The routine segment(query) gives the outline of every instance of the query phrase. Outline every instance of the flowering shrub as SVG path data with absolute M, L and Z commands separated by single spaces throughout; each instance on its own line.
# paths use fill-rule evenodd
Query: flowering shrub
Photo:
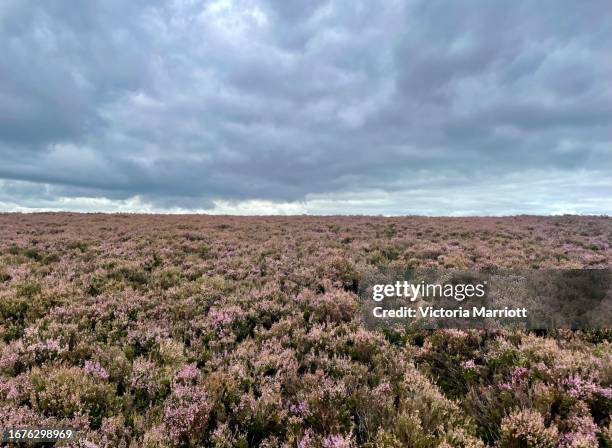
M 518 410 L 503 419 L 501 426 L 501 436 L 499 442 L 500 447 L 506 448 L 521 447 L 546 448 L 552 448 L 558 445 L 559 438 L 557 428 L 555 427 L 546 427 L 542 415 L 536 411 L 530 410 Z
M 163 420 L 171 439 L 177 442 L 193 440 L 197 441 L 201 435 L 208 421 L 211 407 L 205 390 L 200 387 L 194 387 L 179 385 L 175 385 L 171 395 L 165 404 L 163 414 Z
M 109 376 L 106 370 L 96 362 L 88 361 L 85 361 L 84 370 L 87 374 L 91 375 L 96 378 L 103 380 L 108 380 Z
M 43 415 L 60 418 L 71 418 L 78 414 L 87 415 L 93 428 L 99 427 L 104 417 L 111 415 L 117 411 L 117 399 L 114 388 L 86 375 L 80 369 L 73 367 L 59 367 L 42 370 L 37 368 L 30 372 L 29 379 L 31 390 L 29 400 L 33 408 Z
M 515 331 L 370 331 L 361 323 L 357 293 L 360 275 L 377 266 L 486 269 L 492 267 L 547 268 L 612 267 L 612 219 L 595 217 L 431 218 L 300 218 L 41 214 L 0 217 L 0 427 L 65 426 L 77 429 L 84 435 L 78 446 L 95 447 L 330 447 L 591 447 L 612 445 L 612 348 L 609 331 L 532 333 Z

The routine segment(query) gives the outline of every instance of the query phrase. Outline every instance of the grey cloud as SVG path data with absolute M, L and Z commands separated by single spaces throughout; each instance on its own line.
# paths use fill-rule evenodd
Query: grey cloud
M 460 189 L 473 197 L 478 188 L 494 189 L 501 174 L 520 179 L 528 170 L 589 171 L 612 177 L 612 131 L 612 61 L 607 57 L 612 31 L 606 2 L 491 2 L 405 1 L 375 2 L 335 1 L 293 2 L 271 0 L 88 2 L 7 0 L 0 8 L 0 179 L 19 181 L 10 188 L 16 198 L 46 196 L 107 198 L 122 201 L 137 196 L 161 207 L 210 208 L 214 201 L 260 200 L 298 202 L 314 195 L 340 195 L 360 191 L 386 191 L 401 198 L 422 188 L 427 178 L 414 173 L 432 173 L 428 191 Z M 29 185 L 52 185 L 39 190 L 29 187 L 19 196 L 14 189 Z M 550 199 L 555 200 L 560 189 L 549 189 Z M 585 185 L 570 197 L 579 200 Z

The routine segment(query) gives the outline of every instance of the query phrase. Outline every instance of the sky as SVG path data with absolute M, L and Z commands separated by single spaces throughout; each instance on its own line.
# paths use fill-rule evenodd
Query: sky
M 284 0 L 98 0 L 2 0 L 0 10 L 0 211 L 76 211 L 247 214 L 493 215 L 534 214 L 612 214 L 612 7 L 608 0 L 477 1 L 399 0 L 288 1 Z

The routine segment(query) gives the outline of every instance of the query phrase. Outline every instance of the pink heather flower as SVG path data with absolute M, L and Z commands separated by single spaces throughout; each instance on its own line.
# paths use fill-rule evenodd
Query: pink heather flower
M 349 438 L 347 438 L 341 435 L 332 435 L 324 439 L 322 444 L 324 448 L 350 448 L 354 446 Z
M 9 370 L 13 369 L 19 360 L 19 354 L 14 351 L 8 351 L 8 350 L 0 356 L 0 370 Z
M 180 371 L 176 373 L 175 378 L 176 381 L 187 383 L 196 380 L 199 376 L 199 369 L 197 368 L 195 363 L 191 363 L 193 364 L 188 364 L 184 366 Z
M 387 382 L 381 382 L 374 390 L 374 392 L 378 394 L 382 393 L 386 393 L 390 391 L 391 389 L 391 387 L 389 383 Z
M 91 441 L 85 440 L 84 441 L 83 439 L 78 441 L 78 445 L 76 445 L 80 448 L 101 448 L 97 444 Z
M 0 377 L 0 396 L 4 395 L 8 400 L 14 400 L 19 398 L 21 394 L 19 388 L 19 386 L 24 383 L 18 383 L 19 379 L 15 378 L 6 378 Z
M 608 387 L 602 387 L 589 380 L 585 380 L 576 375 L 567 378 L 564 382 L 564 384 L 567 389 L 569 395 L 575 398 L 589 398 L 596 394 L 608 399 L 612 399 L 612 389 Z
M 307 429 L 304 434 L 304 435 L 300 440 L 298 443 L 298 448 L 311 448 L 313 445 L 310 434 L 310 430 L 308 429 Z
M 132 367 L 132 372 L 130 378 L 130 387 L 134 390 L 144 392 L 149 395 L 155 395 L 160 389 L 160 384 L 158 384 L 156 371 L 158 371 L 157 367 L 153 362 L 140 358 L 135 360 Z
M 511 381 L 514 385 L 515 384 L 519 382 L 526 377 L 528 373 L 528 369 L 523 367 L 515 367 L 511 375 Z
M 527 377 L 528 373 L 528 369 L 523 367 L 515 367 L 513 371 L 511 372 L 509 381 L 507 381 L 499 385 L 500 389 L 504 390 L 509 391 L 519 384 Z
M 469 360 L 462 363 L 462 367 L 467 370 L 476 370 L 477 367 L 473 359 Z
M 570 420 L 570 425 L 573 431 L 565 433 L 562 437 L 560 446 L 564 448 L 583 447 L 598 446 L 597 441 L 597 436 L 598 426 L 593 422 L 592 418 L 584 416 L 581 417 L 577 416 L 573 416 Z
M 151 324 L 147 325 L 139 323 L 136 328 L 130 329 L 128 331 L 128 344 L 138 344 L 143 346 L 151 342 L 158 342 L 169 337 L 169 334 L 167 329 L 160 326 Z
M 213 438 L 220 438 L 224 436 L 226 431 L 227 425 L 227 423 L 223 423 L 219 425 L 218 425 L 213 432 Z
M 308 403 L 305 401 L 300 401 L 299 403 L 295 404 L 290 407 L 291 412 L 301 417 L 304 417 L 310 414 L 310 409 Z
M 576 375 L 569 378 L 564 381 L 564 385 L 567 387 L 569 395 L 573 397 L 578 398 L 582 395 L 585 389 L 585 382 L 578 376 Z
M 29 267 L 25 266 L 19 266 L 17 267 L 12 267 L 8 269 L 8 273 L 12 281 L 16 283 L 24 281 L 31 277 L 31 271 Z
M 106 380 L 109 378 L 109 374 L 107 372 L 99 363 L 90 361 L 91 360 L 86 360 L 84 366 L 83 370 L 88 374 L 101 379 Z
M 445 329 L 440 331 L 452 337 L 458 338 L 462 339 L 467 337 L 468 335 L 469 334 L 465 331 L 460 329 Z
M 236 446 L 236 440 L 232 431 L 229 427 L 227 423 L 220 423 L 215 429 L 212 434 L 211 438 L 215 445 L 213 446 L 225 447 Z
M 67 347 L 61 345 L 59 341 L 55 339 L 48 339 L 45 341 L 40 341 L 33 344 L 27 346 L 27 351 L 33 353 L 37 355 L 55 355 L 60 354 L 67 351 Z
M 164 409 L 164 420 L 171 436 L 174 440 L 178 440 L 182 435 L 187 435 L 201 431 L 208 421 L 210 411 L 212 407 L 208 400 L 207 394 L 202 388 L 195 387 L 178 386 L 174 388 L 173 393 Z
M 540 362 L 535 366 L 537 370 L 543 373 L 549 373 L 550 371 L 550 369 L 548 368 L 544 362 Z
M 209 317 L 213 326 L 216 331 L 221 330 L 231 325 L 236 319 L 239 316 L 243 313 L 242 309 L 236 306 L 230 306 L 220 309 L 210 309 L 208 318 Z
M 598 386 L 597 389 L 596 393 L 601 396 L 609 400 L 612 400 L 612 388 L 608 387 L 604 387 Z

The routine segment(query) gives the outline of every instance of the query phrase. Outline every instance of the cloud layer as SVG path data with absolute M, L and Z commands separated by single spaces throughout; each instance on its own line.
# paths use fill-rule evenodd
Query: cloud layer
M 403 1 L 307 1 L 263 0 L 90 2 L 7 0 L 0 5 L 0 180 L 0 210 L 58 209 L 144 211 L 203 211 L 225 213 L 336 213 L 417 214 L 612 213 L 612 58 L 608 57 L 612 34 L 612 11 L 606 1 L 575 2 Z

